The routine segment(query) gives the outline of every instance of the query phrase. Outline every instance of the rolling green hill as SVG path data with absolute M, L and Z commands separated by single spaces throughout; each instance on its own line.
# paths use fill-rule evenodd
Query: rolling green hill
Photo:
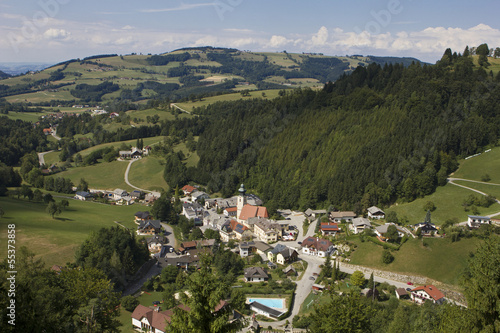
M 40 105 L 57 105 L 86 104 L 94 105 L 119 100 L 136 102 L 155 98 L 186 99 L 196 96 L 207 96 L 245 89 L 276 89 L 320 86 L 330 80 L 335 80 L 343 74 L 352 72 L 358 65 L 365 66 L 371 63 L 402 63 L 406 66 L 417 60 L 412 58 L 384 58 L 368 56 L 336 57 L 322 55 L 254 52 L 241 51 L 234 49 L 208 48 L 187 48 L 160 55 L 98 55 L 82 59 L 73 59 L 50 67 L 42 71 L 4 79 L 0 84 L 0 97 L 6 97 L 9 103 L 21 103 L 28 102 Z

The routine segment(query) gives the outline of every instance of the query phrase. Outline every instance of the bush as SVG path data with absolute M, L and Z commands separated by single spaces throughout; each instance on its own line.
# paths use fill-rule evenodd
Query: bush
M 382 257 L 382 262 L 385 264 L 389 264 L 393 262 L 394 260 L 394 256 L 387 250 L 383 252 Z
M 130 312 L 133 312 L 136 307 L 140 304 L 139 300 L 133 296 L 129 295 L 122 298 L 121 304 L 124 309 Z

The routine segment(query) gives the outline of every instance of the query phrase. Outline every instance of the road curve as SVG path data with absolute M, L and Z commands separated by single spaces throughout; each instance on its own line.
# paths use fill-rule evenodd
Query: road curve
M 135 189 L 145 192 L 152 193 L 153 191 L 148 190 L 140 188 L 131 184 L 129 181 L 128 176 L 130 171 L 131 165 L 138 159 L 131 159 L 126 169 L 124 176 L 125 183 L 129 186 Z

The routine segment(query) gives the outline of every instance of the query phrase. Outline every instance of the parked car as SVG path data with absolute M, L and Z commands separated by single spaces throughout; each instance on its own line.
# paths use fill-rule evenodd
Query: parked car
M 406 288 L 406 291 L 411 291 L 411 288 Z
M 407 285 L 413 285 L 413 283 L 411 282 L 407 282 Z

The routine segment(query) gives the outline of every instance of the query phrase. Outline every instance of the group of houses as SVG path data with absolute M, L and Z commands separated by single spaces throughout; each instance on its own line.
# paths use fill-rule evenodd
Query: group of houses
M 118 188 L 112 191 L 100 190 L 78 191 L 75 194 L 75 199 L 83 201 L 88 201 L 92 200 L 97 196 L 102 196 L 115 203 L 119 205 L 129 205 L 133 204 L 137 202 L 141 202 L 148 205 L 153 203 L 157 199 L 162 195 L 157 192 L 150 192 L 146 193 L 139 190 L 135 190 L 128 192 L 125 190 Z
M 138 159 L 142 157 L 142 156 L 146 156 L 150 153 L 152 148 L 150 146 L 146 146 L 141 149 L 137 148 L 138 147 L 133 147 L 129 150 L 119 151 L 119 154 L 120 158 L 125 159 Z

